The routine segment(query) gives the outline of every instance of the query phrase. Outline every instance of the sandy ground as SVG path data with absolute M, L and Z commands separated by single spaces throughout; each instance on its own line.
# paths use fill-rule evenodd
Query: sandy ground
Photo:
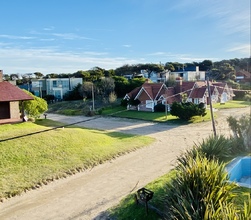
M 152 136 L 157 140 L 153 144 L 93 168 L 61 180 L 55 181 L 36 190 L 33 190 L 16 197 L 6 200 L 0 204 L 0 219 L 3 220 L 40 220 L 79 219 L 83 220 L 98 219 L 106 219 L 103 214 L 104 211 L 115 205 L 125 196 L 134 190 L 136 190 L 166 173 L 175 165 L 176 158 L 181 152 L 204 139 L 213 134 L 211 121 L 183 126 L 171 126 L 166 123 L 152 123 L 126 119 L 110 118 L 101 118 L 103 117 L 84 122 L 78 125 L 84 127 Z M 222 110 L 218 111 L 218 116 L 215 122 L 216 126 L 217 134 L 229 135 L 230 131 L 226 122 L 226 117 L 231 115 L 235 117 L 244 114 L 250 114 L 250 108 Z M 48 114 L 47 118 L 68 123 L 73 123 L 91 118 L 83 117 L 71 117 Z

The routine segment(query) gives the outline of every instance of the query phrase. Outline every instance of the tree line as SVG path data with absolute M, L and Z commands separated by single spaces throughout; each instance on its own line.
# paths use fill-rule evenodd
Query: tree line
M 169 71 L 173 72 L 187 70 L 195 70 L 196 66 L 198 66 L 200 71 L 205 71 L 210 80 L 223 80 L 228 82 L 233 88 L 237 89 L 241 88 L 239 84 L 235 82 L 237 71 L 242 70 L 249 71 L 251 68 L 251 58 L 242 58 L 240 59 L 236 58 L 234 59 L 225 60 L 214 62 L 210 60 L 205 60 L 201 62 L 184 63 L 174 62 L 168 62 L 164 64 L 154 64 L 150 63 L 144 64 L 124 65 L 115 69 L 106 70 L 99 67 L 95 67 L 89 70 L 79 70 L 73 73 L 59 73 L 61 74 L 52 73 L 45 75 L 40 72 L 30 73 L 24 74 L 20 76 L 20 74 L 6 74 L 3 76 L 5 80 L 16 80 L 18 86 L 31 83 L 31 79 L 52 78 L 83 78 L 83 85 L 78 86 L 65 96 L 65 100 L 80 99 L 87 99 L 91 97 L 91 93 L 94 88 L 95 94 L 99 95 L 102 99 L 107 100 L 112 94 L 121 99 L 127 93 L 137 87 L 141 86 L 145 81 L 144 79 L 135 77 L 143 70 L 148 74 L 149 78 L 152 72 L 161 73 L 165 71 Z M 172 82 L 166 82 L 167 86 L 171 86 Z M 133 76 L 130 79 L 125 77 L 129 75 Z
M 213 79 L 218 80 L 229 80 L 227 79 L 235 80 L 235 75 L 236 71 L 242 70 L 249 71 L 251 70 L 251 58 L 233 58 L 235 59 L 223 60 L 214 62 L 210 60 L 205 60 L 201 62 L 182 63 L 176 62 L 167 62 L 164 64 L 155 64 L 151 63 L 141 64 L 135 64 L 131 65 L 127 64 L 117 68 L 108 70 L 104 69 L 100 67 L 94 67 L 89 70 L 79 70 L 73 73 L 59 73 L 61 74 L 53 73 L 48 74 L 44 75 L 42 72 L 29 73 L 21 75 L 16 73 L 9 74 L 5 74 L 4 77 L 5 80 L 17 80 L 17 84 L 27 83 L 31 78 L 61 78 L 78 77 L 83 78 L 83 81 L 88 81 L 92 82 L 98 80 L 103 77 L 123 76 L 128 75 L 134 75 L 139 74 L 141 70 L 145 70 L 149 74 L 153 71 L 159 73 L 168 70 L 172 72 L 176 71 L 189 70 L 195 69 L 197 65 L 201 71 L 206 71 L 208 75 Z

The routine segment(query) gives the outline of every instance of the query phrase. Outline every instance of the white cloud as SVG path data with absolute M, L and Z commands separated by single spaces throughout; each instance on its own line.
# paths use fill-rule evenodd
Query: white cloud
M 206 60 L 217 60 L 217 58 L 209 57 L 203 57 L 195 56 L 192 54 L 185 54 L 164 52 L 154 52 L 156 53 L 147 54 L 150 56 L 159 57 L 157 58 L 164 60 L 162 59 L 167 60 L 171 62 L 198 62 Z
M 55 48 L 31 49 L 7 48 L 5 49 L 0 48 L 0 59 L 2 62 L 1 69 L 3 69 L 6 74 L 17 73 L 21 74 L 34 72 L 38 71 L 44 74 L 55 73 L 73 73 L 79 70 L 87 70 L 92 68 L 96 66 L 106 69 L 114 69 L 126 64 L 139 63 L 136 60 L 123 57 L 113 57 L 105 56 L 104 58 L 104 53 L 89 52 L 81 53 L 74 53 L 70 51 L 62 52 L 55 50 Z
M 125 44 L 121 46 L 124 46 L 122 47 L 130 48 L 132 46 L 128 44 Z
M 24 40 L 35 39 L 35 37 L 21 36 L 7 35 L 2 34 L 1 36 L 0 34 L 0 38 L 5 38 L 15 40 L 19 40 L 17 39 Z
M 51 27 L 46 27 L 42 29 L 45 31 L 50 31 L 55 29 L 55 27 L 53 26 L 49 26 Z
M 231 52 L 237 52 L 242 54 L 246 56 L 246 57 L 250 57 L 251 53 L 250 55 L 251 51 L 251 47 L 250 44 L 243 44 L 241 45 L 235 46 L 231 48 L 230 48 L 226 51 Z

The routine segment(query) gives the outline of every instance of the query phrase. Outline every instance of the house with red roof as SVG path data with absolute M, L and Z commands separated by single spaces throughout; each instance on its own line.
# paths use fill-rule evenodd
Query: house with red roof
M 24 112 L 23 108 L 19 109 L 19 104 L 21 101 L 21 104 L 25 101 L 29 100 L 33 100 L 33 97 L 27 94 L 19 88 L 16 86 L 6 81 L 3 81 L 3 77 L 2 79 L 3 73 L 1 69 L 0 71 L 0 124 L 7 123 L 17 122 L 22 121 L 23 115 L 24 117 Z
M 209 82 L 209 91 L 208 89 L 206 81 L 194 81 L 196 82 L 187 81 L 183 82 L 179 76 L 176 80 L 176 86 L 172 87 L 168 87 L 163 83 L 150 83 L 147 81 L 140 87 L 136 88 L 129 93 L 125 95 L 124 99 L 129 100 L 131 99 L 140 101 L 138 102 L 140 103 L 136 106 L 128 104 L 127 109 L 133 110 L 144 111 L 154 111 L 155 106 L 160 103 L 167 105 L 168 109 L 170 109 L 170 105 L 174 102 L 179 102 L 183 101 L 188 102 L 192 102 L 196 104 L 203 103 L 206 105 L 209 105 L 209 92 L 210 90 L 211 100 L 213 104 L 219 102 L 224 103 L 232 99 L 233 93 L 226 83 L 215 83 Z
M 239 82 L 247 83 L 251 83 L 251 73 L 247 71 L 243 70 L 239 70 L 241 71 L 237 71 L 236 74 L 236 81 Z

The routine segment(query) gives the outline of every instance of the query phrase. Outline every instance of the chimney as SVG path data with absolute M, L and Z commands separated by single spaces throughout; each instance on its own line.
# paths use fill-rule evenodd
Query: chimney
M 0 82 L 3 82 L 3 70 L 0 70 Z
M 176 84 L 175 89 L 176 93 L 181 93 L 182 91 L 182 77 L 177 77 L 176 80 Z

